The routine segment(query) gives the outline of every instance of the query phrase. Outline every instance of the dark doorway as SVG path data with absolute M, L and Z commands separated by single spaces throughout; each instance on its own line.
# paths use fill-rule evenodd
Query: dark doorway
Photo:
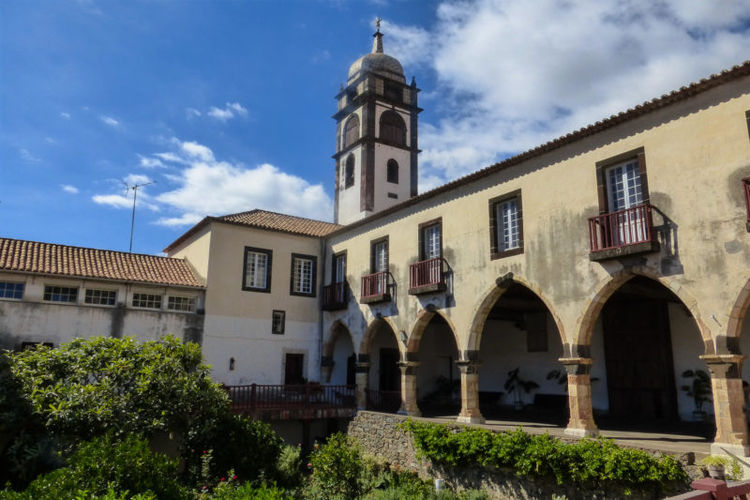
M 669 292 L 658 290 L 650 283 L 638 277 L 629 282 L 609 300 L 603 309 L 602 316 L 610 416 L 642 420 L 675 421 L 678 417 L 668 308 Z
M 304 354 L 287 353 L 285 357 L 285 371 L 284 384 L 289 385 L 303 384 L 306 382 L 303 376 L 303 370 Z
M 379 387 L 380 391 L 396 391 L 400 390 L 400 371 L 398 367 L 399 355 L 399 350 L 396 348 L 381 348 L 379 359 Z
M 356 355 L 352 353 L 347 359 L 346 384 L 347 385 L 355 385 L 356 381 Z

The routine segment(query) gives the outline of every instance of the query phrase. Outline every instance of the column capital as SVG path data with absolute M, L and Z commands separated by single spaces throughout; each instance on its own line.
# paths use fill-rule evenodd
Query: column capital
M 590 374 L 590 370 L 594 359 L 586 357 L 564 357 L 557 360 L 562 364 L 563 364 L 568 375 L 586 375 Z
M 482 363 L 477 360 L 457 360 L 455 362 L 461 374 L 477 374 Z
M 711 373 L 712 377 L 727 379 L 741 378 L 741 367 L 745 356 L 740 354 L 705 354 L 698 357 L 706 362 L 708 368 Z
M 416 371 L 420 363 L 417 361 L 399 361 L 397 364 L 401 370 L 403 375 L 416 375 Z
M 358 373 L 367 373 L 369 372 L 370 364 L 369 362 L 357 362 L 355 365 L 355 372 Z

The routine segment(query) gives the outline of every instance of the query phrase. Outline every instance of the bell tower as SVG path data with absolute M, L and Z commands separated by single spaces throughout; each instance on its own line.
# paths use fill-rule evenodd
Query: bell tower
M 333 117 L 337 121 L 336 146 L 336 173 L 334 223 L 348 224 L 399 203 L 417 194 L 418 169 L 417 160 L 418 153 L 417 124 L 418 114 L 422 111 L 417 105 L 418 90 L 415 78 L 407 85 L 401 62 L 383 52 L 383 35 L 380 31 L 380 19 L 378 19 L 371 53 L 364 55 L 351 65 L 346 83 L 337 95 L 338 110 Z

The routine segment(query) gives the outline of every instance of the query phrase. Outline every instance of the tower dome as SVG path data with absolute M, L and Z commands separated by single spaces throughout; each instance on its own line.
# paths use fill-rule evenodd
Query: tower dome
M 367 72 L 377 74 L 406 84 L 406 81 L 402 65 L 397 59 L 384 53 L 382 39 L 383 35 L 380 31 L 378 25 L 378 29 L 374 36 L 372 52 L 363 56 L 358 59 L 350 66 L 348 74 L 348 81 L 355 79 L 363 72 Z

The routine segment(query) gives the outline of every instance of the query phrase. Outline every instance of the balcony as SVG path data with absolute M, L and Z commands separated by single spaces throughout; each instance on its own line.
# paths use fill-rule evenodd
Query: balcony
M 230 398 L 230 408 L 234 413 L 251 416 L 256 419 L 269 420 L 283 420 L 325 418 L 340 418 L 353 416 L 356 406 L 355 386 L 341 385 L 322 385 L 314 383 L 299 385 L 262 385 L 256 384 L 232 386 L 224 386 Z
M 381 271 L 373 274 L 362 276 L 361 298 L 360 302 L 366 304 L 390 301 L 391 297 L 390 291 L 391 283 L 390 273 L 387 271 Z
M 415 295 L 445 291 L 446 287 L 444 276 L 443 266 L 444 260 L 439 257 L 415 263 L 410 265 L 410 277 L 408 294 Z
M 595 261 L 642 253 L 658 251 L 659 245 L 653 228 L 652 207 L 648 204 L 643 204 L 634 207 L 589 218 L 590 260 Z
M 339 282 L 329 285 L 323 287 L 323 295 L 322 310 L 329 311 L 341 310 L 347 308 L 348 300 L 348 284 L 345 282 Z

